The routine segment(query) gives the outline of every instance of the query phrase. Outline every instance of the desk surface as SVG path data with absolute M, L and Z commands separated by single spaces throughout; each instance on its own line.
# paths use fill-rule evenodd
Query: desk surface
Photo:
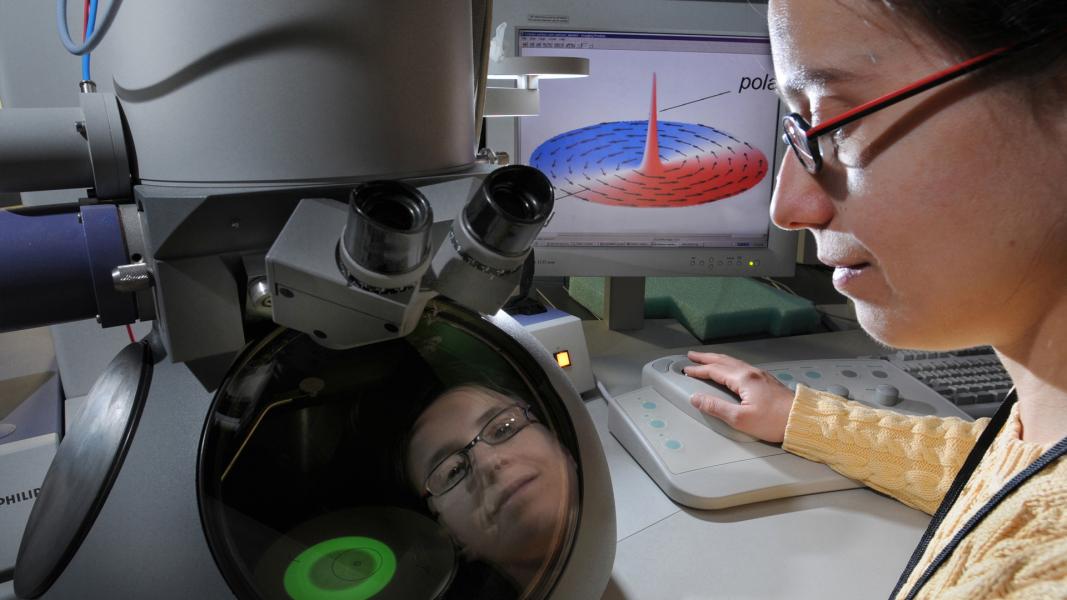
M 795 497 L 717 511 L 699 511 L 681 507 L 667 498 L 607 430 L 607 404 L 597 393 L 587 396 L 587 405 L 603 442 L 615 496 L 618 546 L 612 578 L 603 600 L 692 600 L 706 598 L 734 598 L 847 599 L 888 597 L 930 517 L 870 490 L 852 490 Z M 695 348 L 727 353 L 752 362 L 841 357 L 881 353 L 881 348 L 860 331 L 852 331 L 704 346 L 671 321 L 650 321 L 642 331 L 627 333 L 609 331 L 602 322 L 584 322 L 594 373 L 610 394 L 621 394 L 640 387 L 640 367 L 651 359 Z

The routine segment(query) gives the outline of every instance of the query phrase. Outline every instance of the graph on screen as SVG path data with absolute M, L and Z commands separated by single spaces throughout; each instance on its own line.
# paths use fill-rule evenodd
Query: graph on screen
M 766 248 L 770 231 L 771 166 L 777 146 L 778 106 L 767 38 L 525 30 L 518 36 L 523 56 L 582 56 L 590 60 L 590 78 L 541 81 L 541 115 L 520 121 L 519 158 L 546 173 L 556 188 L 556 214 L 537 242 L 541 246 L 597 246 L 727 248 Z

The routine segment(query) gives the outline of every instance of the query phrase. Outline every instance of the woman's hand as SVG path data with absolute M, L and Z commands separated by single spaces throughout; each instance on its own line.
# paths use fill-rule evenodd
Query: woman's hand
M 690 351 L 687 357 L 698 365 L 684 368 L 686 375 L 713 381 L 724 386 L 736 394 L 741 400 L 740 404 L 705 394 L 694 394 L 690 401 L 700 411 L 720 419 L 735 429 L 768 442 L 779 443 L 783 441 L 788 417 L 793 401 L 794 393 L 771 375 L 743 361 L 725 355 Z

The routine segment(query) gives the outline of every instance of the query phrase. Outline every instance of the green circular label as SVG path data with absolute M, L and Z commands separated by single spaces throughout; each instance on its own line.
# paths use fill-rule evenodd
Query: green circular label
M 311 546 L 296 557 L 287 568 L 283 580 L 286 592 L 295 600 L 368 600 L 383 589 L 394 577 L 397 564 L 395 555 L 387 545 L 375 539 L 355 536 L 330 539 Z

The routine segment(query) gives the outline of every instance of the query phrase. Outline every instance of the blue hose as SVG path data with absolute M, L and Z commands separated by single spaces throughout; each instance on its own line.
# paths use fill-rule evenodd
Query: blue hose
M 71 38 L 67 21 L 67 0 L 57 0 L 57 28 L 64 47 L 71 53 L 79 56 L 89 52 L 99 44 L 113 20 L 121 0 L 113 0 L 98 29 L 91 35 L 87 35 L 86 39 L 83 44 L 77 45 Z
M 86 40 L 91 39 L 94 32 L 97 14 L 98 0 L 91 0 L 85 35 Z M 82 80 L 87 81 L 91 80 L 90 52 L 86 52 L 82 57 Z

